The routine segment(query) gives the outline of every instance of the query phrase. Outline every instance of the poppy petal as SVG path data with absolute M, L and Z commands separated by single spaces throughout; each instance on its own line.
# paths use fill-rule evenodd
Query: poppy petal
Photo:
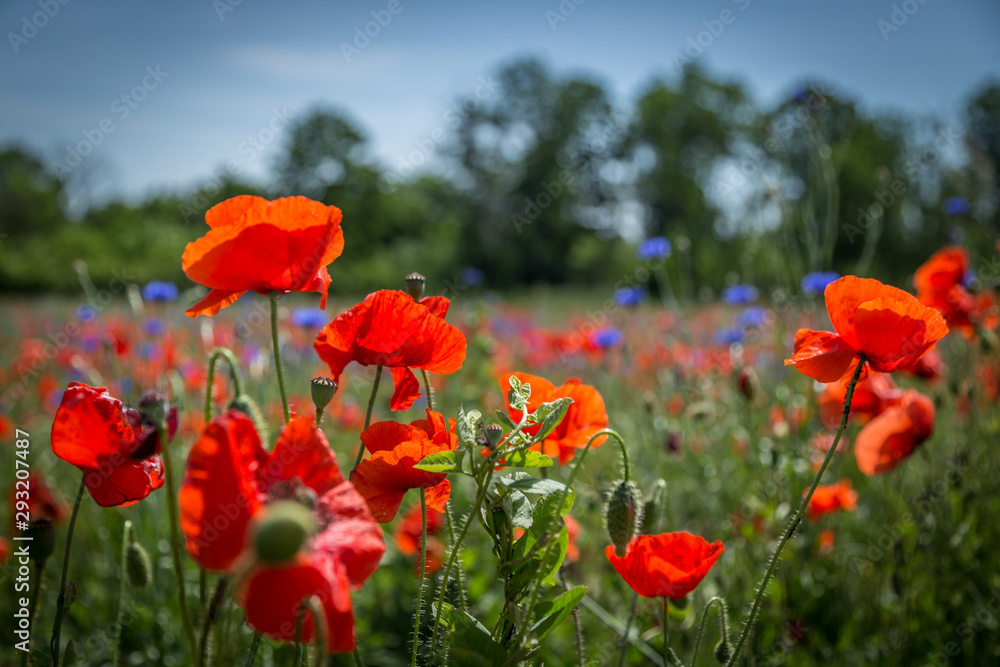
M 71 382 L 64 393 L 59 407 L 54 418 L 51 434 L 52 451 L 56 456 L 73 465 L 83 468 L 101 468 L 111 456 L 120 459 L 117 464 L 123 463 L 138 445 L 136 429 L 128 420 L 122 402 L 108 393 L 106 387 L 93 387 L 77 382 Z
M 89 469 L 85 470 L 85 483 L 92 497 L 100 507 L 123 507 L 132 505 L 147 497 L 151 491 L 162 487 L 164 483 L 163 464 L 159 455 L 141 460 L 128 460 L 121 465 L 114 466 L 107 470 Z
M 211 316 L 216 314 L 223 308 L 227 307 L 235 302 L 247 292 L 245 291 L 236 291 L 217 289 L 212 288 L 208 294 L 195 304 L 185 310 L 185 314 L 192 318 L 202 314 Z
M 949 331 L 940 311 L 923 305 L 911 297 L 907 302 L 880 297 L 860 304 L 854 316 L 854 323 L 857 339 L 872 368 L 877 371 L 889 373 L 911 365 Z
M 446 479 L 439 484 L 425 490 L 425 502 L 428 507 L 442 513 L 445 511 L 445 507 L 450 497 L 451 486 L 450 481 Z
M 791 365 L 804 374 L 820 382 L 830 383 L 838 380 L 847 374 L 859 351 L 847 344 L 845 340 L 838 335 L 831 332 L 799 329 L 795 337 L 793 358 L 785 360 L 785 365 Z
M 390 409 L 394 411 L 401 411 L 409 409 L 416 400 L 422 395 L 419 383 L 412 371 L 408 368 L 404 367 L 393 367 L 391 371 L 395 389 L 390 401 Z
M 358 589 L 377 569 L 385 547 L 381 528 L 374 520 L 365 501 L 351 483 L 346 482 L 320 497 L 317 511 L 320 521 L 327 526 L 310 541 L 310 550 L 327 554 L 341 563 L 353 588 Z
M 915 301 L 914 297 L 901 289 L 881 283 L 876 280 L 847 275 L 829 284 L 825 291 L 825 300 L 831 322 L 835 330 L 848 345 L 856 349 L 861 349 L 855 332 L 854 323 L 855 312 L 861 304 L 882 297 L 899 301 Z
M 289 422 L 282 431 L 264 469 L 267 485 L 275 481 L 285 481 L 297 478 L 304 484 L 314 490 L 320 496 L 341 484 L 344 480 L 335 456 L 324 434 L 315 424 L 315 420 L 305 417 L 297 417 Z

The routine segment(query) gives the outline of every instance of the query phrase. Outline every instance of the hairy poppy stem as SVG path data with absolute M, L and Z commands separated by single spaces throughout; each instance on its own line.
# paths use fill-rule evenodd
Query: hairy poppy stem
M 120 580 L 117 613 L 117 619 L 114 628 L 112 666 L 116 667 L 119 665 L 120 648 L 123 620 L 124 622 L 124 608 L 127 574 L 126 566 L 128 546 L 130 542 L 132 526 L 131 521 L 126 520 L 124 524 L 121 553 Z
M 414 633 L 412 646 L 411 667 L 416 667 L 420 628 L 420 621 L 425 580 L 426 561 L 427 523 L 426 493 L 424 488 L 419 489 L 421 509 L 422 530 L 421 537 L 421 558 L 419 566 L 420 573 L 418 583 L 418 588 L 415 612 Z
M 224 600 L 229 580 L 229 576 L 221 576 L 217 583 L 209 606 L 203 616 L 199 644 L 197 665 L 203 666 L 207 664 L 208 651 L 207 650 L 209 634 Z
M 240 397 L 244 392 L 243 382 L 239 372 L 238 363 L 233 352 L 227 347 L 217 347 L 212 352 L 209 358 L 204 408 L 204 420 L 206 425 L 211 421 L 215 372 L 217 363 L 221 359 L 225 360 L 229 367 L 235 395 Z
M 631 599 L 629 615 L 625 624 L 621 643 L 622 644 L 618 663 L 619 667 L 623 667 L 626 659 L 629 643 L 629 635 L 636 613 L 638 598 L 638 593 L 633 592 Z
M 82 476 L 68 527 L 64 554 L 60 587 L 57 602 L 56 616 L 52 633 L 50 648 L 53 656 L 53 667 L 58 667 L 60 659 L 60 640 L 62 620 L 65 614 L 65 594 L 67 583 L 69 561 L 75 524 L 85 488 L 86 474 Z
M 842 419 L 834 440 L 827 453 L 807 493 L 803 498 L 782 535 L 771 558 L 755 597 L 750 611 L 730 660 L 726 663 L 728 667 L 734 667 L 750 635 L 768 584 L 775 571 L 783 548 L 799 525 L 812 497 L 835 453 L 842 436 L 845 431 L 855 388 L 867 360 L 864 355 L 860 353 L 857 366 L 846 389 Z
M 256 657 L 260 642 L 261 642 L 261 633 L 255 632 L 252 638 L 251 645 L 245 662 L 243 667 L 254 667 L 256 661 Z
M 430 383 L 428 374 L 425 369 L 420 369 L 424 381 L 425 389 L 427 395 L 428 409 L 435 412 L 434 395 Z
M 272 339 L 275 364 L 282 404 L 286 424 L 290 421 L 290 415 L 288 401 L 284 381 L 280 358 L 280 349 L 278 336 L 277 319 L 277 291 L 272 290 L 270 293 L 271 325 Z
M 33 622 L 39 596 L 44 580 L 45 568 L 47 560 L 43 560 L 35 562 L 35 577 L 34 588 L 32 589 L 31 598 L 29 606 L 28 619 L 29 627 L 33 626 Z M 23 652 L 21 656 L 21 667 L 27 667 L 31 649 L 30 636 L 29 638 L 28 651 Z
M 383 365 L 377 365 L 372 390 L 367 408 L 364 426 L 363 430 L 367 430 L 370 425 L 372 413 L 378 390 L 382 373 Z M 357 468 L 362 460 L 365 449 L 363 442 L 359 447 L 358 453 L 352 471 Z
M 183 625 L 193 654 L 197 656 L 198 646 L 193 626 L 187 607 L 183 565 L 180 550 L 180 541 L 178 531 L 178 518 L 177 497 L 175 489 L 172 458 L 172 452 L 165 448 L 161 455 L 164 465 L 166 488 L 168 496 L 168 508 L 170 524 L 171 548 L 175 574 L 178 586 L 178 597 Z M 162 425 L 160 429 L 160 441 L 164 441 Z
M 719 608 L 719 617 L 721 641 L 725 643 L 729 642 L 728 623 L 728 610 L 725 602 L 722 598 L 715 596 L 709 600 L 705 607 L 697 630 L 691 662 L 692 665 L 697 665 L 697 660 L 699 655 L 701 642 L 705 625 L 713 604 L 718 604 Z
M 363 661 L 358 648 L 356 646 L 353 652 L 355 663 L 358 667 L 365 667 L 364 661 Z
M 663 665 L 666 667 L 670 664 L 669 659 L 669 654 L 668 607 L 667 599 L 665 596 L 660 598 L 661 599 L 662 621 L 662 634 L 663 642 L 662 651 Z
M 557 510 L 554 516 L 561 520 L 561 509 L 565 503 L 568 492 L 581 468 L 584 460 L 595 440 L 602 435 L 609 435 L 616 438 L 626 458 L 626 470 L 628 466 L 628 462 L 625 444 L 622 436 L 612 429 L 605 428 L 592 435 L 575 460 L 574 466 L 569 475 L 560 494 L 560 499 L 556 506 Z M 519 628 L 513 644 L 516 648 L 506 663 L 511 664 L 518 655 L 522 652 L 524 639 L 530 627 L 533 614 L 540 593 L 542 582 L 540 578 L 534 582 L 526 609 L 523 617 L 524 621 Z M 547 543 L 540 562 L 547 563 L 554 545 L 559 539 L 549 539 Z

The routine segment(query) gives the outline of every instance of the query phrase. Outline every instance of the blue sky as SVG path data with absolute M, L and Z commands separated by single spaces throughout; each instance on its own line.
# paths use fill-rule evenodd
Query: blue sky
M 715 74 L 742 80 L 761 105 L 771 104 L 804 77 L 818 77 L 859 99 L 870 110 L 955 117 L 972 88 L 1000 72 L 1000 4 L 994 0 L 839 1 L 739 0 L 629 2 L 586 0 L 432 2 L 428 0 L 369 0 L 351 3 L 243 0 L 180 0 L 168 3 L 67 0 L 12 0 L 0 6 L 4 42 L 0 47 L 0 144 L 22 143 L 43 152 L 49 163 L 67 159 L 66 145 L 90 141 L 95 147 L 82 162 L 100 178 L 104 192 L 137 196 L 156 190 L 186 188 L 233 161 L 251 178 L 265 175 L 286 136 L 281 118 L 296 118 L 318 103 L 345 108 L 368 131 L 377 158 L 390 168 L 445 123 L 444 113 L 503 63 L 523 54 L 542 58 L 558 73 L 592 73 L 610 89 L 618 103 L 627 107 L 654 75 L 676 76 L 674 55 L 700 35 L 705 48 L 697 59 Z M 372 11 L 386 23 L 364 47 L 345 56 L 342 43 L 350 44 L 373 18 Z

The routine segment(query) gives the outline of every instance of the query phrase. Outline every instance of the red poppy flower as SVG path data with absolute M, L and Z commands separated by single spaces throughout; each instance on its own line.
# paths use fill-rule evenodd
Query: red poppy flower
M 314 346 L 321 359 L 329 364 L 332 378 L 337 382 L 344 368 L 353 361 L 366 366 L 381 365 L 391 369 L 395 390 L 390 402 L 391 410 L 406 410 L 421 395 L 419 383 L 410 368 L 421 368 L 429 372 L 441 374 L 451 373 L 462 367 L 466 353 L 466 340 L 462 332 L 442 319 L 449 303 L 442 297 L 429 297 L 416 302 L 404 291 L 380 290 L 368 296 L 364 301 L 338 316 L 317 335 Z
M 914 276 L 914 284 L 917 289 L 917 296 L 921 303 L 939 309 L 950 327 L 959 329 L 967 336 L 974 335 L 976 326 L 994 305 L 992 299 L 985 293 L 975 296 L 969 293 L 964 284 L 970 272 L 970 267 L 966 250 L 960 246 L 951 246 L 939 250 L 917 269 Z
M 591 386 L 581 384 L 579 379 L 571 378 L 558 388 L 546 379 L 525 373 L 518 372 L 501 376 L 499 383 L 505 398 L 510 387 L 509 381 L 510 375 L 516 376 L 522 383 L 531 385 L 531 392 L 527 408 L 533 413 L 541 404 L 565 397 L 573 399 L 563 420 L 541 445 L 532 448 L 548 456 L 558 456 L 560 466 L 572 459 L 577 449 L 582 449 L 593 435 L 608 426 L 608 418 L 603 397 Z M 514 409 L 508 404 L 508 413 L 515 423 L 520 421 L 522 412 Z M 523 430 L 530 435 L 535 435 L 541 426 L 535 425 Z M 606 439 L 606 435 L 594 440 L 592 447 L 599 447 Z
M 392 421 L 377 422 L 361 433 L 361 441 L 372 456 L 362 461 L 352 473 L 351 480 L 360 494 L 364 497 L 373 516 L 381 523 L 390 522 L 395 516 L 407 490 L 418 488 L 426 489 L 425 498 L 427 506 L 442 512 L 450 496 L 451 486 L 444 473 L 431 473 L 413 467 L 425 457 L 439 452 L 457 449 L 458 445 L 454 419 L 450 419 L 447 429 L 442 414 L 427 410 L 427 419 L 415 421 L 408 425 Z
M 214 419 L 191 449 L 179 495 L 181 514 L 180 521 L 188 552 L 204 569 L 241 572 L 236 597 L 245 610 L 248 625 L 276 640 L 293 641 L 299 607 L 304 599 L 317 596 L 326 616 L 328 652 L 334 653 L 354 650 L 354 626 L 350 590 L 359 588 L 377 567 L 385 548 L 380 527 L 373 521 L 363 499 L 343 476 L 325 437 L 310 418 L 298 417 L 287 424 L 270 455 L 263 449 L 251 419 L 234 409 Z M 255 561 L 248 530 L 266 513 L 268 503 L 280 500 L 296 500 L 313 509 L 317 530 L 290 561 L 276 564 Z M 314 629 L 310 611 L 306 613 L 302 639 L 311 641 Z
M 52 450 L 57 457 L 78 467 L 85 475 L 85 483 L 96 504 L 106 507 L 132 505 L 163 485 L 163 462 L 158 454 L 159 444 L 155 429 L 142 426 L 138 410 L 124 407 L 121 401 L 111 396 L 104 387 L 93 387 L 77 382 L 70 382 L 54 418 L 51 435 Z
M 192 317 L 202 314 L 212 315 L 234 302 L 247 291 L 252 290 L 265 294 L 272 292 L 318 292 L 322 294 L 321 309 L 325 306 L 330 279 L 326 266 L 340 256 L 344 245 L 340 209 L 301 197 L 290 197 L 269 201 L 257 196 L 242 195 L 226 200 L 206 212 L 206 222 L 211 229 L 205 236 L 187 245 L 182 258 L 182 268 L 190 279 L 210 288 L 209 294 L 185 312 Z
M 567 561 L 572 562 L 578 562 L 580 555 L 579 549 L 577 544 L 581 531 L 581 527 L 578 521 L 568 513 L 564 519 L 567 530 L 568 541 L 566 557 Z
M 419 504 L 414 504 L 407 512 L 397 526 L 394 532 L 394 538 L 401 554 L 408 557 L 419 556 L 421 549 L 421 539 L 423 527 L 423 521 Z M 446 553 L 445 546 L 436 536 L 444 526 L 443 513 L 428 507 L 427 514 L 427 556 L 425 566 L 425 573 L 432 574 L 440 569 L 443 564 Z M 419 562 L 415 566 L 415 570 L 419 575 Z
M 808 507 L 808 518 L 812 521 L 816 521 L 822 516 L 839 510 L 854 511 L 856 507 L 857 497 L 857 492 L 852 490 L 850 480 L 842 480 L 835 484 L 819 485 L 810 499 Z
M 723 544 L 718 541 L 710 543 L 701 537 L 685 532 L 675 532 L 656 535 L 640 535 L 633 539 L 629 545 L 625 557 L 617 557 L 613 544 L 606 547 L 606 556 L 620 576 L 640 595 L 647 597 L 668 597 L 679 601 L 698 586 L 724 550 Z
M 923 305 L 908 293 L 875 280 L 846 275 L 827 286 L 825 296 L 828 312 L 836 333 L 801 329 L 796 333 L 793 358 L 785 360 L 785 365 L 794 365 L 800 372 L 821 382 L 833 382 L 850 373 L 860 355 L 864 354 L 872 371 L 891 373 L 911 365 L 948 332 L 944 319 L 937 310 Z
M 891 402 L 889 406 L 862 428 L 856 437 L 855 454 L 859 469 L 869 476 L 891 471 L 913 452 L 915 448 L 934 433 L 935 409 L 932 400 L 910 389 Z

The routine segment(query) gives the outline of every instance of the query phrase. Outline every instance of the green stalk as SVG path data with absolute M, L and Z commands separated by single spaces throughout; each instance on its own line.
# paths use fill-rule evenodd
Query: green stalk
M 75 501 L 68 528 L 64 553 L 60 587 L 57 602 L 56 616 L 51 638 L 50 647 L 53 658 L 53 667 L 58 667 L 60 659 L 60 640 L 62 620 L 65 614 L 65 595 L 73 534 L 77 517 L 85 487 L 85 473 L 82 477 Z
M 224 600 L 228 583 L 228 576 L 221 576 L 218 581 L 212 597 L 210 605 L 203 615 L 198 652 L 198 665 L 203 666 L 207 664 L 208 652 L 207 650 L 209 634 Z
M 120 580 L 119 588 L 117 620 L 114 629 L 112 667 L 118 667 L 120 660 L 120 646 L 123 622 L 124 620 L 124 607 L 127 573 L 126 566 L 127 556 L 127 552 L 130 541 L 132 524 L 127 519 L 124 524 L 121 553 Z
M 261 640 L 261 633 L 255 632 L 252 638 L 251 645 L 245 662 L 243 667 L 254 667 L 256 662 L 256 657 Z
M 843 412 L 841 422 L 834 440 L 823 461 L 807 493 L 803 498 L 782 535 L 774 553 L 771 558 L 755 597 L 747 620 L 740 635 L 732 656 L 726 667 L 734 667 L 748 639 L 765 594 L 766 588 L 776 569 L 782 550 L 798 526 L 818 485 L 831 461 L 846 427 L 854 391 L 866 361 L 865 355 L 861 354 L 856 368 L 847 387 Z
M 699 653 L 705 624 L 713 604 L 718 604 L 720 617 L 720 629 L 721 641 L 728 644 L 728 611 L 725 602 L 722 598 L 716 596 L 710 599 L 706 605 L 702 615 L 696 635 L 691 664 L 696 666 Z
M 639 594 L 633 591 L 630 604 L 630 612 L 624 627 L 624 631 L 622 639 L 622 644 L 618 662 L 619 667 L 623 667 L 626 659 L 629 645 L 629 634 L 635 617 Z
M 412 646 L 411 667 L 416 667 L 420 628 L 420 620 L 424 588 L 426 564 L 427 540 L 427 517 L 426 494 L 425 489 L 421 488 L 419 491 L 421 507 L 422 528 L 421 541 L 421 559 L 419 565 L 420 575 L 419 573 L 418 588 L 415 612 L 414 633 Z
M 379 364 L 377 367 L 372 390 L 368 404 L 364 426 L 363 430 L 367 430 L 370 424 L 374 405 L 379 387 L 383 366 Z M 365 449 L 364 444 L 360 444 L 357 457 L 352 470 L 357 468 L 362 460 Z
M 420 371 L 423 377 L 428 404 L 428 409 L 435 412 L 434 398 L 434 394 L 429 381 L 429 377 L 427 371 L 421 368 Z
M 662 620 L 662 640 L 663 638 L 662 653 L 663 663 L 664 667 L 670 664 L 669 661 L 669 643 L 668 620 L 668 606 L 667 599 L 665 596 L 661 598 Z
M 192 622 L 187 607 L 183 564 L 180 549 L 180 540 L 178 530 L 178 514 L 177 501 L 171 452 L 170 448 L 165 448 L 161 456 L 164 466 L 170 525 L 172 559 L 178 586 L 178 598 L 183 626 L 193 655 L 197 655 L 198 646 Z M 161 424 L 159 428 L 160 442 L 165 442 L 165 435 Z
M 225 347 L 219 347 L 214 349 L 209 358 L 204 409 L 204 419 L 206 426 L 211 422 L 215 371 L 218 361 L 223 358 L 228 364 L 233 382 L 235 395 L 240 397 L 244 392 L 242 379 L 239 373 L 238 363 L 232 351 Z
M 284 381 L 280 358 L 280 349 L 278 337 L 277 318 L 277 291 L 273 290 L 270 293 L 271 325 L 272 339 L 275 364 L 285 421 L 287 424 L 290 420 L 290 415 L 288 401 Z
M 35 562 L 35 570 L 36 574 L 34 588 L 32 589 L 28 619 L 29 627 L 32 627 L 38 600 L 43 583 L 46 563 L 46 560 Z M 22 653 L 21 660 L 21 667 L 27 667 L 29 657 L 31 650 L 31 642 L 29 636 L 29 641 L 28 650 Z

